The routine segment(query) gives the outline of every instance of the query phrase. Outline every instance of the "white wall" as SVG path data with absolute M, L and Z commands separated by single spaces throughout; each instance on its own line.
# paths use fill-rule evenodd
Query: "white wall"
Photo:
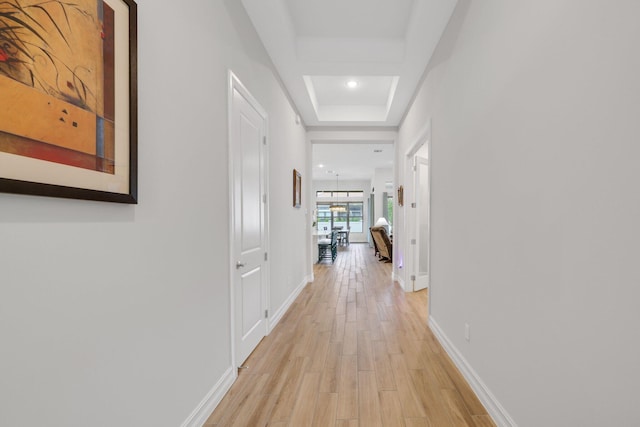
M 432 318 L 518 426 L 567 426 L 640 425 L 640 412 L 636 400 L 640 373 L 639 314 L 640 202 L 638 195 L 640 145 L 637 138 L 640 133 L 640 58 L 638 54 L 640 3 L 633 1 L 582 0 L 521 2 L 460 0 L 414 103 L 400 129 L 399 155 L 412 144 L 427 119 L 432 118 L 432 273 L 431 290 Z M 470 322 L 470 343 L 463 338 L 464 322 Z
M 139 0 L 139 205 L 135 206 L 0 194 L 0 361 L 0 426 L 177 426 L 184 422 L 230 366 L 228 225 L 227 72 L 230 67 L 269 113 L 271 170 L 270 183 L 271 223 L 271 256 L 271 305 L 278 308 L 294 287 L 304 282 L 308 262 L 302 250 L 306 243 L 304 210 L 291 208 L 291 170 L 295 167 L 307 178 L 304 128 L 295 125 L 295 114 L 272 71 L 272 67 L 239 2 L 194 0 L 187 5 L 165 0 Z

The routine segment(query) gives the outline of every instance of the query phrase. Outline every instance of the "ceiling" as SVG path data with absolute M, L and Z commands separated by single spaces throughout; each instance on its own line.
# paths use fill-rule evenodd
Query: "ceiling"
M 456 0 L 241 0 L 248 14 L 306 126 L 398 126 L 411 100 L 423 73 L 456 4 Z M 358 86 L 350 89 L 346 83 L 353 80 Z
M 381 133 L 398 127 L 458 0 L 241 0 L 280 77 L 308 129 L 340 129 L 353 128 L 380 129 L 381 135 L 364 138 L 345 138 L 343 134 L 330 137 L 331 132 L 324 133 L 320 138 L 313 139 L 313 180 L 334 180 L 337 172 L 341 180 L 372 180 L 376 168 L 393 168 L 393 139 Z M 348 81 L 356 81 L 357 87 L 349 88 Z
M 376 168 L 393 168 L 393 143 L 360 143 L 338 142 L 331 143 L 313 144 L 313 167 L 312 176 L 314 180 L 330 180 L 335 182 L 337 173 L 340 182 L 347 180 L 371 180 Z

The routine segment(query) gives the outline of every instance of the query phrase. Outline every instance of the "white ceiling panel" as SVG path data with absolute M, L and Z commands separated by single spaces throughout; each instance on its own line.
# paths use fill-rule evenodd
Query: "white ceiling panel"
M 394 82 L 394 76 L 310 76 L 316 95 L 318 105 L 368 105 L 385 106 L 387 105 Z M 357 83 L 356 87 L 350 89 L 347 85 L 349 81 L 353 81 Z
M 404 38 L 414 4 L 414 0 L 302 0 L 285 0 L 297 37 L 362 38 Z
M 458 0 L 241 0 L 306 126 L 397 126 L 403 115 Z M 339 81 L 355 76 L 371 79 L 372 84 L 365 84 L 359 94 L 338 91 Z M 383 102 L 383 94 L 389 87 L 388 80 L 375 83 L 379 76 L 395 76 L 395 83 Z M 323 76 L 333 78 L 323 82 Z
M 374 175 L 375 169 L 386 168 L 392 168 L 394 156 L 393 144 L 367 143 L 350 143 L 342 141 L 337 143 L 313 144 L 313 180 L 335 180 L 338 172 L 340 180 L 371 180 Z

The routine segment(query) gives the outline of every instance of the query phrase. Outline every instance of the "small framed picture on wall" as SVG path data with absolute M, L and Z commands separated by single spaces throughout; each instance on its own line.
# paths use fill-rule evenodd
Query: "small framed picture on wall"
M 295 168 L 293 171 L 293 207 L 297 208 L 301 208 L 301 175 Z

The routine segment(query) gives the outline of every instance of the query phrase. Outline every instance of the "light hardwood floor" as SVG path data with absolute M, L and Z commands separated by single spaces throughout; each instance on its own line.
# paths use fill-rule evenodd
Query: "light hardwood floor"
M 379 262 L 367 244 L 353 244 L 341 249 L 334 264 L 323 263 L 314 267 L 315 281 L 307 286 L 271 334 L 264 338 L 244 364 L 250 368 L 240 371 L 239 378 L 208 420 L 204 426 L 344 427 L 401 426 L 409 427 L 428 426 L 434 427 L 461 426 L 481 427 L 496 426 L 427 326 L 427 291 L 406 294 L 391 278 L 391 264 Z

